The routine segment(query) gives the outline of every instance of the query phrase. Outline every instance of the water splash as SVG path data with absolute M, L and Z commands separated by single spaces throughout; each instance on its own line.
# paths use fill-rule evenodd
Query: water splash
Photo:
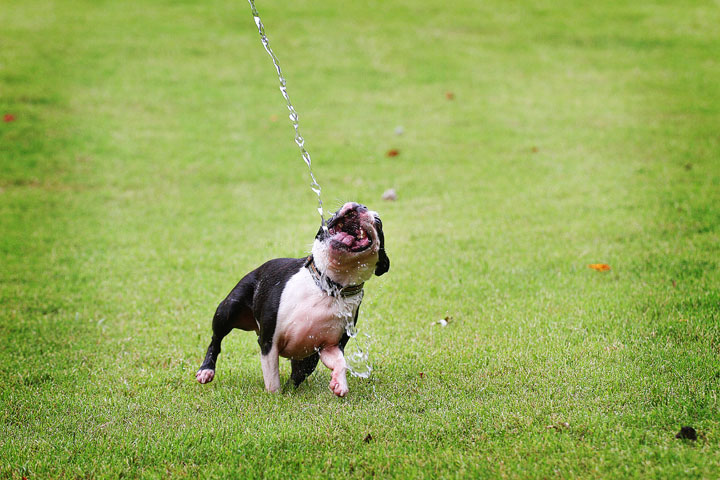
M 359 337 L 357 328 L 354 322 L 353 308 L 351 306 L 346 313 L 341 311 L 345 320 L 345 326 L 346 332 L 350 339 L 344 350 L 344 354 L 349 373 L 356 377 L 369 378 L 372 371 L 372 366 L 369 360 L 370 334 L 364 333 Z
M 369 378 L 372 371 L 372 366 L 369 357 L 370 335 L 363 333 L 364 338 L 352 337 L 355 341 L 351 343 L 349 342 L 345 349 L 344 353 L 349 372 L 356 377 Z
M 309 153 L 305 147 L 305 138 L 300 134 L 299 127 L 299 116 L 292 104 L 287 91 L 287 83 L 284 77 L 277 58 L 270 46 L 269 41 L 265 33 L 265 29 L 255 5 L 254 0 L 248 0 L 251 7 L 253 17 L 262 41 L 263 47 L 271 58 L 279 79 L 279 88 L 286 102 L 287 107 L 289 111 L 289 118 L 293 126 L 295 133 L 295 142 L 298 146 L 300 150 L 302 158 L 308 168 L 311 181 L 310 186 L 313 192 L 317 195 L 318 203 L 317 210 L 321 218 L 321 223 L 323 230 L 328 231 L 324 217 L 324 212 L 321 197 L 321 188 L 314 175 L 312 169 L 312 161 Z

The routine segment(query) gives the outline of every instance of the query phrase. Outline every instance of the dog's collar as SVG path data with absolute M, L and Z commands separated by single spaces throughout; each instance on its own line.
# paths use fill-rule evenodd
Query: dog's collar
M 316 284 L 324 291 L 333 296 L 350 297 L 358 294 L 363 291 L 364 283 L 356 285 L 343 286 L 329 278 L 327 275 L 324 275 L 320 272 L 315 264 L 313 256 L 311 254 L 307 259 L 304 266 L 309 270 Z

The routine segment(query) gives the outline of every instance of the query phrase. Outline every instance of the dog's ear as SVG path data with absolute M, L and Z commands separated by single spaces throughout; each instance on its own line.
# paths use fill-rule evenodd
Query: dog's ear
M 379 217 L 375 215 L 375 228 L 377 233 L 379 244 L 379 249 L 378 253 L 379 257 L 376 265 L 375 272 L 375 276 L 380 276 L 389 271 L 390 265 L 390 261 L 387 255 L 385 250 L 384 235 L 382 227 L 382 223 Z
M 379 251 L 379 257 L 377 265 L 376 263 L 375 275 L 380 276 L 389 271 L 390 266 L 390 262 L 388 257 L 383 247 Z

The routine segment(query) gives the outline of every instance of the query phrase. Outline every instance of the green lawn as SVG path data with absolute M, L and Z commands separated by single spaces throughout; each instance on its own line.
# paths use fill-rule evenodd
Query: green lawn
M 368 283 L 359 322 L 360 332 L 370 335 L 371 379 L 350 378 L 350 396 L 338 400 L 327 388 L 330 373 L 323 368 L 295 393 L 265 394 L 255 335 L 236 331 L 225 340 L 215 382 L 201 386 L 193 380 L 210 338 L 210 320 L 217 304 L 245 273 L 271 257 L 306 255 L 319 224 L 314 199 L 268 56 L 263 50 L 246 1 L 0 0 L 0 116 L 13 115 L 0 129 L 0 478 L 369 478 L 719 478 L 720 470 L 720 5 L 717 1 L 449 1 L 287 2 L 256 0 L 272 45 L 281 62 L 328 210 L 354 199 L 382 213 L 391 272 Z M 695 427 L 697 442 L 673 438 L 683 424 Z M 399 194 L 396 202 L 381 201 L 383 191 L 393 186 Z M 592 263 L 609 263 L 609 273 L 587 268 Z M 447 315 L 453 320 L 445 327 L 433 323 Z M 281 362 L 281 379 L 289 376 L 289 364 Z

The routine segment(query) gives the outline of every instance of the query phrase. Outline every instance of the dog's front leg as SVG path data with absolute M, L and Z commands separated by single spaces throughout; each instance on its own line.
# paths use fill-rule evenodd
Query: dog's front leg
M 266 390 L 269 392 L 276 392 L 280 390 L 279 363 L 279 356 L 277 346 L 274 344 L 267 354 L 261 354 L 261 363 L 265 386 Z
M 331 379 L 329 386 L 330 390 L 338 396 L 343 398 L 348 392 L 348 385 L 346 377 L 347 365 L 342 351 L 339 346 L 335 345 L 336 346 L 326 347 L 320 350 L 319 354 L 321 360 L 325 366 L 332 370 Z

